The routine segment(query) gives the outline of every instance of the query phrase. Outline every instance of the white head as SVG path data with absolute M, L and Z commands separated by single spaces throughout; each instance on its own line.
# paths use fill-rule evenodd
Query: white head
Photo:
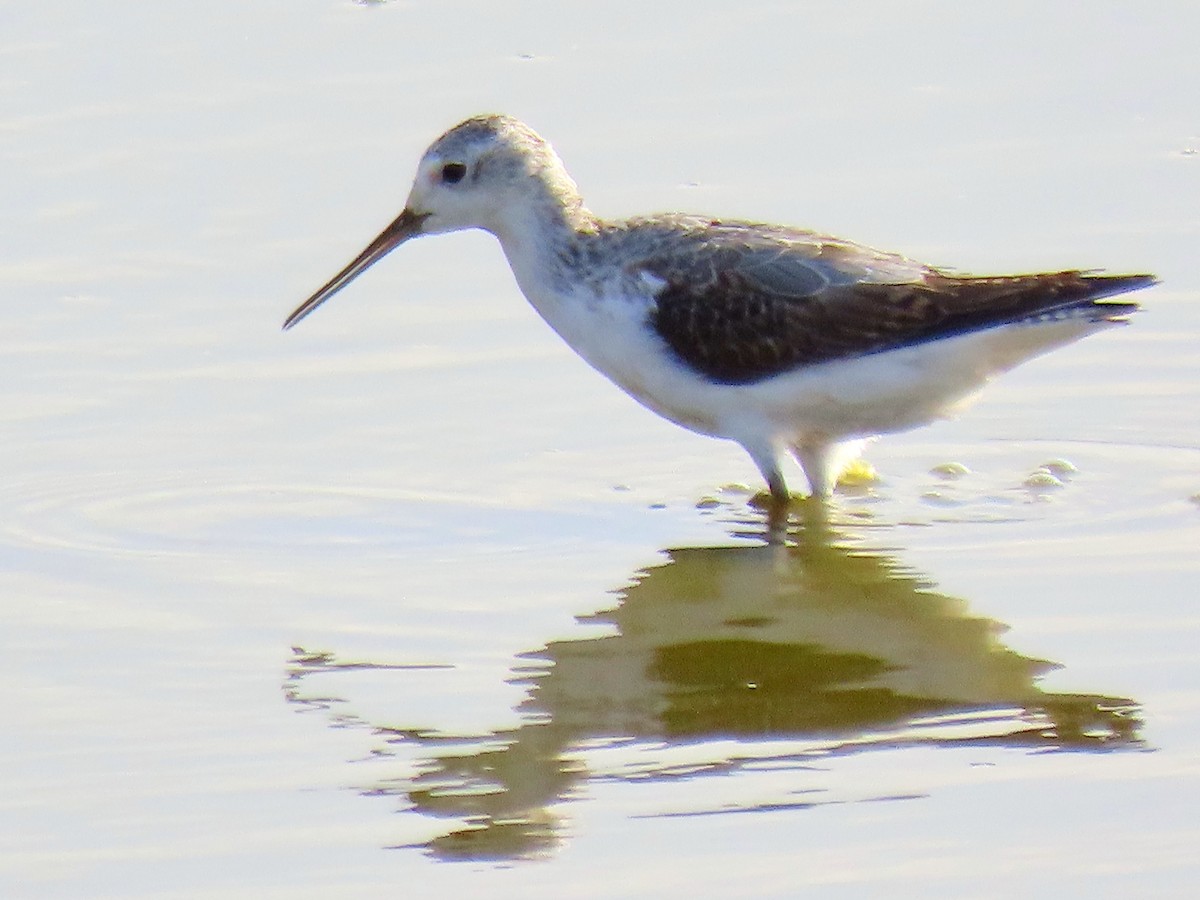
M 285 320 L 284 329 L 290 328 L 386 254 L 414 236 L 478 228 L 503 236 L 507 223 L 534 214 L 572 219 L 584 211 L 576 187 L 550 145 L 525 124 L 509 116 L 491 115 L 467 119 L 438 138 L 422 157 L 404 210 L 357 258 L 300 306 Z
M 406 207 L 419 215 L 426 215 L 421 233 L 430 234 L 477 227 L 494 232 L 503 226 L 507 210 L 549 199 L 555 206 L 579 206 L 577 190 L 551 146 L 529 127 L 513 117 L 497 115 L 470 118 L 439 137 L 422 156 Z

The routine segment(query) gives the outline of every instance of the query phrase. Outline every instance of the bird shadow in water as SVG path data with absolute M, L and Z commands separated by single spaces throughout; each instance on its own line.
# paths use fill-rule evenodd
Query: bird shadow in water
M 473 735 L 447 735 L 434 723 L 371 722 L 357 716 L 331 680 L 339 673 L 368 668 L 395 679 L 395 695 L 404 695 L 407 666 L 338 659 L 334 654 L 294 648 L 284 687 L 287 700 L 302 709 L 322 711 L 336 727 L 363 728 L 373 735 L 372 759 L 417 759 L 415 770 L 359 788 L 366 794 L 396 797 L 408 813 L 455 823 L 417 845 L 442 860 L 508 860 L 544 855 L 565 839 L 564 808 L 586 782 L 663 783 L 680 779 L 726 778 L 767 768 L 809 771 L 834 757 L 915 746 L 994 746 L 1042 751 L 1107 751 L 1142 747 L 1140 709 L 1128 698 L 1043 691 L 1037 679 L 1057 664 L 1023 656 L 1000 642 L 1005 625 L 971 613 L 965 600 L 938 593 L 934 584 L 884 551 L 864 548 L 848 530 L 827 523 L 823 504 L 809 504 L 781 526 L 777 517 L 742 521 L 740 530 L 766 544 L 670 550 L 664 563 L 639 571 L 613 607 L 579 618 L 589 636 L 552 642 L 519 656 L 509 681 L 524 688 L 517 727 Z M 813 771 L 815 786 L 768 804 L 703 806 L 663 816 L 787 809 L 888 797 L 843 797 L 819 786 L 820 773 Z M 595 764 L 606 748 L 621 757 L 616 765 Z

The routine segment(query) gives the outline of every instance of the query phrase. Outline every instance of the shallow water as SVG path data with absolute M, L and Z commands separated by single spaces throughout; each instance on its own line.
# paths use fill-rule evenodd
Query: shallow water
M 1060 6 L 803 8 L 781 5 L 560 8 L 406 4 L 256 1 L 213 8 L 77 4 L 6 12 L 0 45 L 0 157 L 10 175 L 0 214 L 0 668 L 7 698 L 0 738 L 0 894 L 6 897 L 361 897 L 395 893 L 500 896 L 835 895 L 1191 894 L 1200 781 L 1200 560 L 1200 313 L 1194 264 L 1200 179 L 1192 7 Z M 280 321 L 398 211 L 420 150 L 459 117 L 490 108 L 519 114 L 554 140 L 597 211 L 615 214 L 673 208 L 796 222 L 974 271 L 1081 265 L 1156 271 L 1163 280 L 1134 322 L 1028 364 L 996 383 L 964 418 L 872 445 L 879 482 L 796 514 L 784 544 L 768 544 L 766 524 L 737 482 L 757 483 L 744 453 L 660 423 L 584 368 L 524 306 L 492 241 L 467 234 L 411 244 L 287 336 Z

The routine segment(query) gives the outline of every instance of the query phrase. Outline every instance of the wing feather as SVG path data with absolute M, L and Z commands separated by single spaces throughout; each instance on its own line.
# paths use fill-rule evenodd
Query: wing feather
M 1135 311 L 1136 303 L 1097 303 L 1100 298 L 1150 285 L 1155 281 L 1150 275 L 1104 275 L 1080 271 L 992 277 L 956 276 L 899 257 L 813 233 L 746 225 L 713 223 L 693 240 L 670 242 L 670 253 L 649 254 L 639 266 L 665 283 L 650 314 L 652 325 L 681 361 L 714 381 L 733 384 L 753 382 L 804 366 L 879 352 L 998 325 L 1049 316 L 1076 315 L 1106 320 Z

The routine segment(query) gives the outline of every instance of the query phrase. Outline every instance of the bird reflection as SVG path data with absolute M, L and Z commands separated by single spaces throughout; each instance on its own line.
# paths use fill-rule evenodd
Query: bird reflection
M 753 545 L 672 550 L 664 563 L 641 571 L 612 608 L 580 618 L 581 624 L 606 626 L 604 634 L 551 642 L 520 657 L 510 680 L 526 688 L 516 728 L 466 736 L 440 734 L 434 721 L 402 728 L 357 718 L 323 675 L 374 666 L 295 648 L 285 687 L 288 701 L 332 715 L 337 725 L 369 728 L 380 743 L 372 758 L 417 757 L 416 772 L 370 785 L 368 793 L 396 796 L 419 815 L 456 822 L 419 846 L 441 859 L 513 859 L 541 855 L 563 840 L 565 805 L 590 780 L 641 782 L 736 775 L 769 765 L 794 770 L 839 755 L 916 745 L 990 745 L 1064 751 L 1097 751 L 1140 746 L 1138 708 L 1130 699 L 1043 691 L 1037 679 L 1056 664 L 1023 656 L 1001 643 L 1003 624 L 971 613 L 965 601 L 936 592 L 935 586 L 882 550 L 864 548 L 851 529 L 830 527 L 817 512 L 787 537 Z M 815 789 L 798 802 L 696 809 L 694 813 L 805 806 L 844 800 Z M 595 765 L 594 758 L 607 752 L 620 758 L 616 765 Z M 394 667 L 395 692 L 404 692 L 404 667 Z

